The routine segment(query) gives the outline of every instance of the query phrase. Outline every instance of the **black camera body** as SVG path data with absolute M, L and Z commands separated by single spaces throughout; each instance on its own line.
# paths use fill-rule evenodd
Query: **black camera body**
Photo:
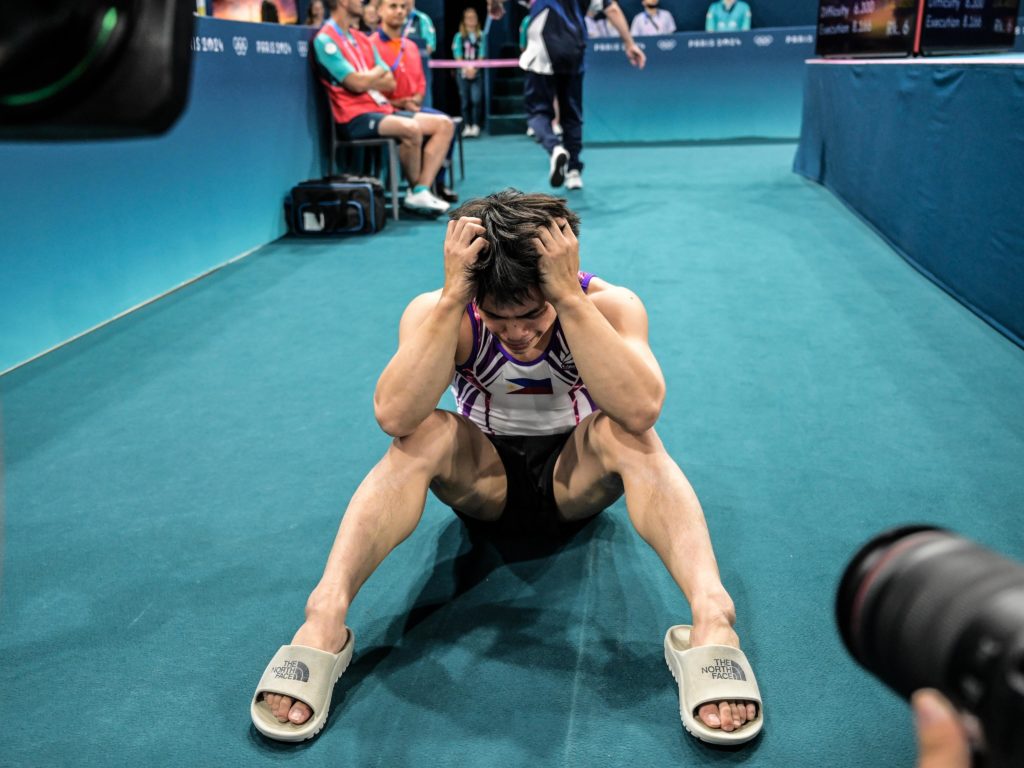
M 870 541 L 855 556 L 843 574 L 836 597 L 837 625 L 848 651 L 861 665 L 907 699 L 918 689 L 928 687 L 940 690 L 962 711 L 975 716 L 982 728 L 985 743 L 978 745 L 980 759 L 993 768 L 1022 768 L 1024 762 L 1024 649 L 1024 567 L 944 529 L 916 525 L 884 533 Z
M 0 140 L 71 140 L 121 138 L 162 134 L 174 124 L 186 106 L 190 82 L 194 4 L 172 0 L 53 0 L 47 3 L 8 4 L 0 30 Z

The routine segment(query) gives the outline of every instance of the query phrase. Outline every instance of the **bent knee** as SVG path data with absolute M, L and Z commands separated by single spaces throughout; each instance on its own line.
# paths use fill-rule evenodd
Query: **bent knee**
M 401 136 L 402 141 L 414 144 L 418 144 L 422 143 L 423 137 L 423 132 L 418 123 L 414 120 L 407 120 L 403 126 Z
M 455 447 L 455 436 L 458 429 L 457 417 L 451 413 L 440 409 L 436 409 L 408 434 L 392 438 L 391 450 L 396 451 L 415 459 L 431 460 L 450 453 Z
M 605 460 L 606 465 L 618 463 L 625 456 L 664 451 L 663 445 L 653 426 L 638 429 L 635 425 L 623 425 L 603 413 L 597 413 L 588 427 L 588 439 L 597 453 Z

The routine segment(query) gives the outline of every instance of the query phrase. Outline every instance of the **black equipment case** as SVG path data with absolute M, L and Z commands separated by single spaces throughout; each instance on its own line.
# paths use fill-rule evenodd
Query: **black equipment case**
M 291 232 L 300 235 L 327 235 L 373 233 L 382 229 L 386 221 L 386 214 L 383 187 L 378 178 L 344 175 L 305 181 L 294 187 L 284 204 L 286 222 Z

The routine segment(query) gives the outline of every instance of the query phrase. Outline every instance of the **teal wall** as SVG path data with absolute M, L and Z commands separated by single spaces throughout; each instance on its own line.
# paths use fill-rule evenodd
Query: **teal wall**
M 282 199 L 290 187 L 300 180 L 321 175 L 315 97 L 304 48 L 311 31 L 303 28 L 252 24 L 199 17 L 197 24 L 192 87 L 188 109 L 172 130 L 160 138 L 86 143 L 0 143 L 0 372 L 283 234 Z
M 584 93 L 585 143 L 659 142 L 749 139 L 796 140 L 800 131 L 805 60 L 814 55 L 814 27 L 789 27 L 728 34 L 684 33 L 668 36 L 639 38 L 648 59 L 643 71 L 631 67 L 622 51 L 621 41 L 594 39 L 588 44 Z

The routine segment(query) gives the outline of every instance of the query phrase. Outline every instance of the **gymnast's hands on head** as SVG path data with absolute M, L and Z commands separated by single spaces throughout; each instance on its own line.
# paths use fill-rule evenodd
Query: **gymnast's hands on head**
M 538 228 L 536 237 L 532 242 L 539 256 L 538 264 L 541 280 L 541 290 L 547 300 L 557 308 L 560 302 L 583 295 L 578 276 L 580 261 L 578 240 L 565 218 L 557 218 L 546 225 Z
M 465 216 L 448 222 L 444 246 L 444 285 L 442 289 L 442 298 L 452 300 L 462 306 L 474 300 L 475 288 L 469 277 L 469 269 L 476 261 L 478 257 L 490 244 L 485 237 L 486 231 L 479 218 Z
M 956 712 L 948 700 L 936 690 L 924 689 L 913 694 L 912 702 L 916 723 L 919 754 L 917 768 L 971 768 L 971 758 L 967 735 L 958 719 Z

